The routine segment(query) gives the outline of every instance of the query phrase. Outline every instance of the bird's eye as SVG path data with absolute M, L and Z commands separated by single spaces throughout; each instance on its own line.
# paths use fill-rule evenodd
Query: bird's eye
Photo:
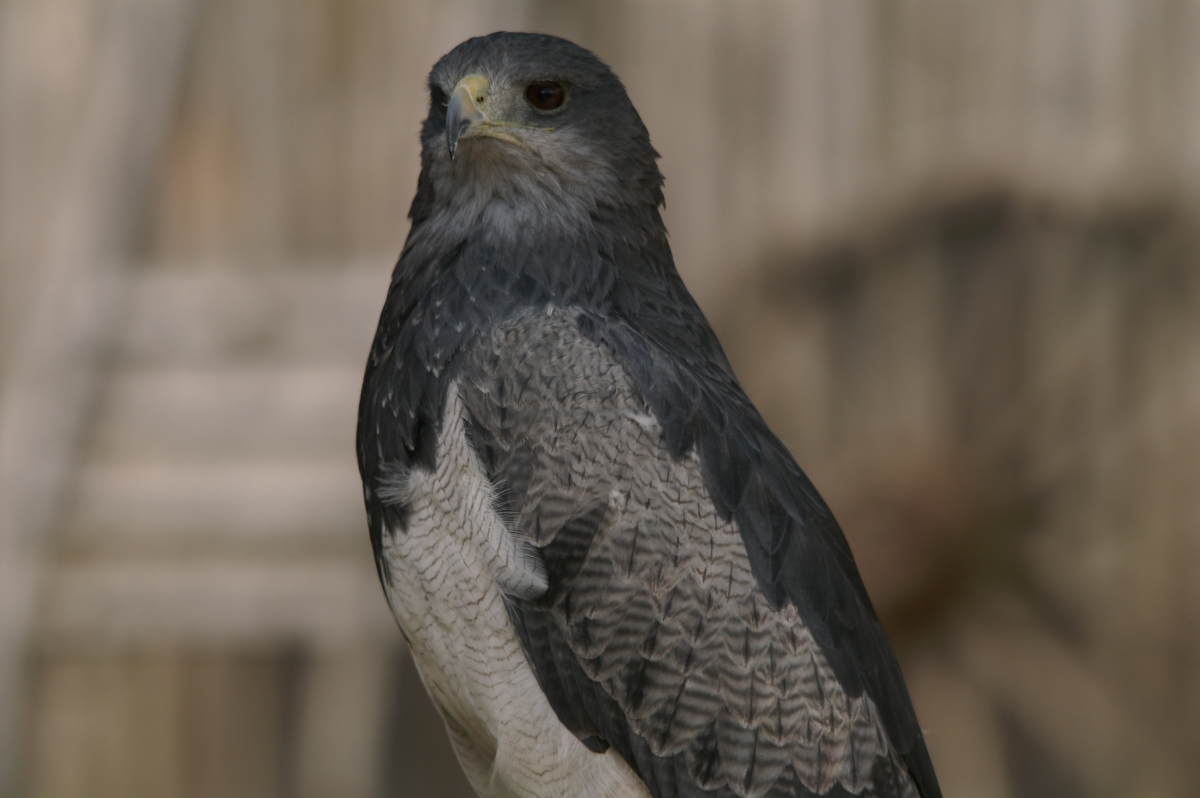
M 565 97 L 565 91 L 560 84 L 552 82 L 539 82 L 528 86 L 525 93 L 527 101 L 538 110 L 547 111 L 556 109 L 563 104 Z

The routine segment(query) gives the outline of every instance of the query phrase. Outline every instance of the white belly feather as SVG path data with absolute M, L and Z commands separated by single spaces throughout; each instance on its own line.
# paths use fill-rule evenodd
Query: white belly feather
M 407 636 L 418 671 L 446 723 L 457 754 L 475 790 L 488 798 L 650 798 L 645 786 L 613 748 L 600 755 L 589 750 L 561 724 L 536 681 L 505 608 L 504 594 L 533 598 L 545 590 L 545 575 L 527 542 L 515 538 L 494 510 L 492 488 L 467 442 L 457 384 L 450 388 L 434 473 L 412 470 L 396 485 L 387 486 L 387 498 L 401 499 L 411 507 L 407 530 L 391 530 L 383 538 L 383 552 L 392 576 L 386 592 L 394 615 Z

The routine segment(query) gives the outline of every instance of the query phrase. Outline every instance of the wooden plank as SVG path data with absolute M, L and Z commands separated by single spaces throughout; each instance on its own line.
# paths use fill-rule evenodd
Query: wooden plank
M 263 650 L 295 643 L 329 651 L 374 640 L 393 645 L 400 635 L 385 605 L 372 563 L 362 558 L 316 560 L 274 561 L 217 560 L 92 562 L 60 566 L 48 584 L 48 596 L 39 626 L 46 650 L 79 650 L 133 645 L 249 648 Z
M 88 465 L 81 470 L 75 510 L 66 528 L 64 555 L 74 556 L 121 552 L 135 556 L 167 552 L 200 554 L 217 551 L 270 552 L 287 557 L 306 552 L 353 552 L 370 564 L 361 486 L 355 465 L 348 456 L 344 461 L 213 465 L 182 464 Z
M 364 364 L 390 278 L 391 258 L 381 258 L 344 264 L 339 263 L 280 266 L 247 272 L 228 267 L 148 269 L 132 289 L 127 324 L 121 342 L 121 362 L 134 366 L 225 365 L 248 362 L 286 362 L 310 365 L 353 365 L 359 369 Z
M 185 777 L 188 755 L 182 733 L 188 721 L 183 715 L 185 681 L 181 659 L 170 656 L 110 656 L 104 657 L 72 656 L 43 661 L 33 681 L 34 718 L 29 796 L 36 798 L 145 798 L 186 798 L 190 793 Z
M 376 645 L 358 647 L 317 654 L 306 663 L 301 681 L 294 755 L 294 795 L 298 798 L 376 798 L 384 794 L 381 789 L 384 755 L 391 757 L 396 752 L 384 749 L 384 733 L 388 720 L 388 696 L 395 688 L 395 662 L 398 651 Z
M 285 795 L 289 702 L 294 700 L 294 658 L 285 653 L 206 652 L 161 648 L 77 653 L 48 660 L 37 677 L 35 739 L 30 795 L 39 798 L 268 798 Z
M 175 462 L 226 462 L 241 460 L 353 459 L 361 368 L 232 366 L 228 367 L 120 371 L 105 385 L 88 455 L 95 462 L 132 462 L 140 460 Z

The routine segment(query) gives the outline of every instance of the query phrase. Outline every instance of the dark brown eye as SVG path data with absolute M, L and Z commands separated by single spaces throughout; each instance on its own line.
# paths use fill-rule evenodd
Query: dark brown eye
M 528 102 L 537 109 L 544 111 L 554 110 L 563 104 L 565 97 L 565 91 L 561 85 L 553 82 L 540 82 L 529 85 L 526 90 L 525 95 Z

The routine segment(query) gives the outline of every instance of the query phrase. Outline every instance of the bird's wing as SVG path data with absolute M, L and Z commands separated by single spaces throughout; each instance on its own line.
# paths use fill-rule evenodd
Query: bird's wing
M 562 722 L 592 748 L 615 747 L 637 771 L 657 798 L 689 796 L 919 795 L 908 760 L 861 676 L 855 690 L 838 674 L 797 601 L 770 602 L 755 574 L 736 517 L 719 513 L 701 461 L 706 454 L 700 444 L 673 456 L 661 420 L 613 348 L 581 328 L 581 314 L 569 310 L 527 311 L 496 328 L 467 351 L 459 382 L 471 444 L 496 488 L 500 513 L 515 533 L 532 540 L 543 558 L 549 587 L 539 598 L 510 597 L 510 612 L 537 678 Z M 819 587 L 849 592 L 833 602 L 858 602 L 856 586 L 828 574 Z M 878 624 L 867 603 L 866 610 L 875 627 L 852 630 L 849 634 L 876 634 Z M 891 655 L 865 668 L 897 669 Z M 800 549 L 825 545 L 818 539 L 805 539 Z M 816 535 L 811 530 L 793 529 L 791 535 Z

